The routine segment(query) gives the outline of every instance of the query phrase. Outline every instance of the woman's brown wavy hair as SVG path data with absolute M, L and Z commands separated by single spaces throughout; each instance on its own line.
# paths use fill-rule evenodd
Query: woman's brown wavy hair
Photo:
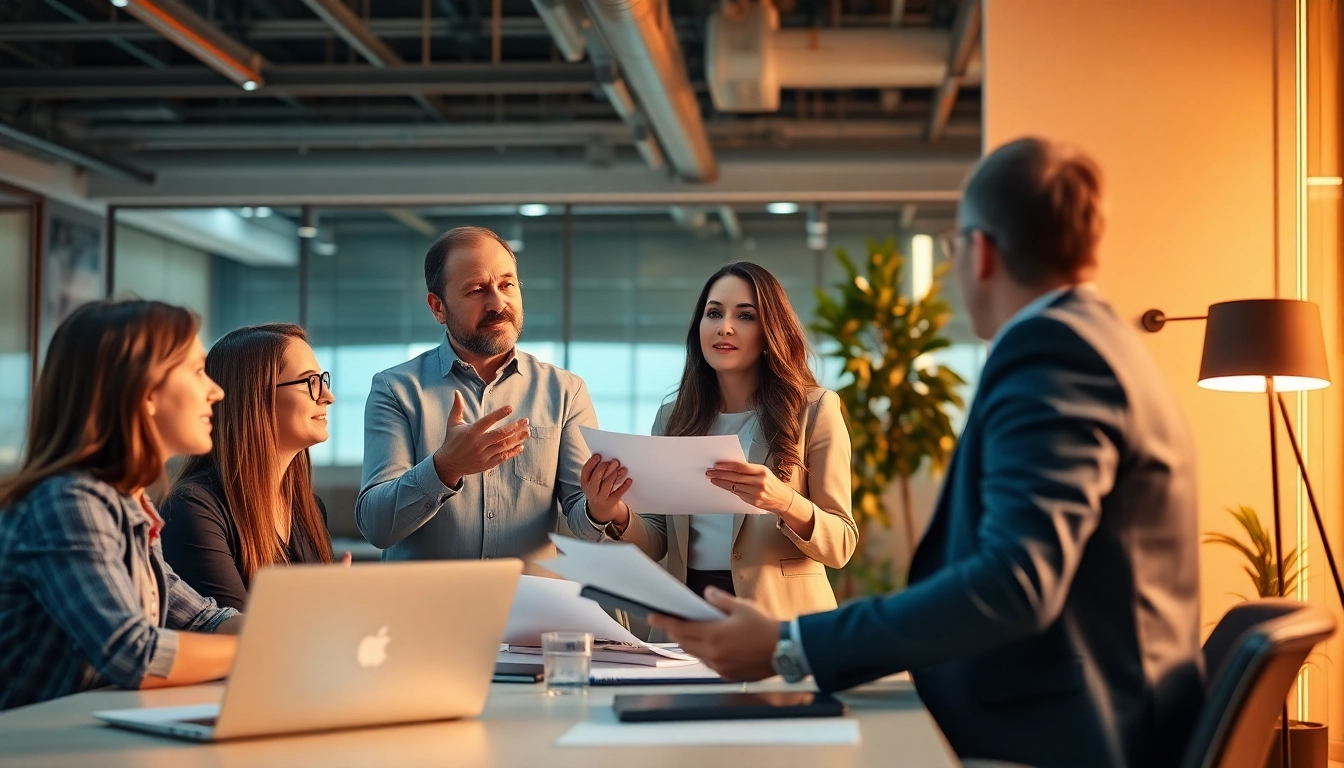
M 297 324 L 270 324 L 239 328 L 218 339 L 206 358 L 206 373 L 225 390 L 227 397 L 214 405 L 214 443 L 210 454 L 188 458 L 178 476 L 179 480 L 209 470 L 216 471 L 222 482 L 228 507 L 238 529 L 244 577 L 249 584 L 259 567 L 288 561 L 287 548 L 276 534 L 270 501 L 275 499 L 289 506 L 292 516 L 291 537 L 297 533 L 306 536 L 324 562 L 332 562 L 327 530 L 313 494 L 311 461 L 307 449 L 298 453 L 276 484 L 274 475 L 278 452 L 275 409 L 276 385 L 284 367 L 287 348 L 294 341 L 307 342 L 306 332 Z
M 700 325 L 712 286 L 723 277 L 738 277 L 752 286 L 765 341 L 764 351 L 758 362 L 758 387 L 751 404 L 774 465 L 773 471 L 781 480 L 788 481 L 794 468 L 802 465 L 798 445 L 802 411 L 806 405 L 808 392 L 819 386 L 809 366 L 809 349 L 804 329 L 779 281 L 766 269 L 751 262 L 734 262 L 724 266 L 707 280 L 698 298 L 687 335 L 685 365 L 675 402 L 664 431 L 671 436 L 706 435 L 723 404 L 717 374 L 705 358 L 700 345 Z
M 15 475 L 0 484 L 0 510 L 16 504 L 45 479 L 67 472 L 85 471 L 125 493 L 149 486 L 162 476 L 166 459 L 157 431 L 146 407 L 148 395 L 163 383 L 170 371 L 186 358 L 199 327 L 199 317 L 184 308 L 155 301 L 94 301 L 78 308 L 58 326 L 52 338 L 31 401 L 24 463 Z

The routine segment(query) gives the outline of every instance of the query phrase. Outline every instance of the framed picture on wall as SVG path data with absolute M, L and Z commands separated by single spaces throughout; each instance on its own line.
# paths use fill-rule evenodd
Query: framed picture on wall
M 104 298 L 106 288 L 103 219 L 98 216 L 48 200 L 43 253 L 41 258 L 39 328 L 39 358 L 43 357 L 54 330 L 74 309 L 86 302 Z

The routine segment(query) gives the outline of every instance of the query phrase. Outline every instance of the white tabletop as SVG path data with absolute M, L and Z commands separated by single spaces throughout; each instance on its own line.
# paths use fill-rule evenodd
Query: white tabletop
M 125 731 L 98 724 L 89 714 L 97 710 L 144 706 L 172 706 L 218 702 L 223 684 L 139 692 L 92 691 L 0 714 L 0 766 L 162 766 L 166 768 L 298 766 L 416 766 L 566 768 L 735 768 L 796 765 L 804 759 L 808 768 L 836 768 L 922 766 L 948 768 L 960 765 L 908 681 L 883 681 L 842 695 L 851 716 L 859 721 L 861 743 L 855 747 L 782 747 L 574 748 L 554 746 L 557 738 L 595 709 L 608 709 L 617 693 L 788 689 L 777 680 L 744 686 L 736 685 L 593 688 L 584 696 L 546 697 L 540 685 L 494 684 L 484 714 L 473 720 L 354 730 L 203 745 Z

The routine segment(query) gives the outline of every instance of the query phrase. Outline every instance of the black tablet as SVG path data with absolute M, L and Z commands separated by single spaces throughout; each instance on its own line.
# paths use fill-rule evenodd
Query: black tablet
M 738 719 L 833 717 L 844 715 L 845 705 L 830 695 L 808 692 L 775 692 L 741 693 L 725 693 L 650 695 L 619 695 L 614 698 L 614 706 L 618 719 L 623 722 L 648 722 Z
M 522 663 L 500 662 L 495 665 L 492 682 L 505 683 L 534 683 L 541 682 L 544 677 L 544 663 Z
M 584 586 L 580 592 L 580 596 L 592 600 L 605 608 L 624 611 L 633 616 L 646 620 L 650 613 L 658 613 L 685 620 L 683 617 L 670 611 L 652 606 L 591 586 Z

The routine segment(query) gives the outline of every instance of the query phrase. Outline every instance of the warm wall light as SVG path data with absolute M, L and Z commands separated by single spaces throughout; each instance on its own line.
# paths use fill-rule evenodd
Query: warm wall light
M 1205 389 L 1268 394 L 1271 476 L 1273 495 L 1275 556 L 1279 567 L 1278 580 L 1281 596 L 1284 582 L 1281 507 L 1277 466 L 1277 417 L 1281 414 L 1339 598 L 1344 606 L 1344 589 L 1292 423 L 1281 391 L 1311 391 L 1329 386 L 1330 378 L 1319 309 L 1315 303 L 1284 299 L 1257 299 L 1217 303 L 1209 307 L 1207 316 L 1168 318 L 1159 310 L 1149 310 L 1142 318 L 1143 328 L 1156 333 L 1168 321 L 1208 319 L 1198 384 Z
M 1329 376 L 1318 306 L 1309 302 L 1279 299 L 1265 299 L 1224 302 L 1210 306 L 1198 385 L 1209 390 L 1266 393 L 1268 381 L 1274 391 L 1285 392 L 1321 389 L 1329 386 Z

